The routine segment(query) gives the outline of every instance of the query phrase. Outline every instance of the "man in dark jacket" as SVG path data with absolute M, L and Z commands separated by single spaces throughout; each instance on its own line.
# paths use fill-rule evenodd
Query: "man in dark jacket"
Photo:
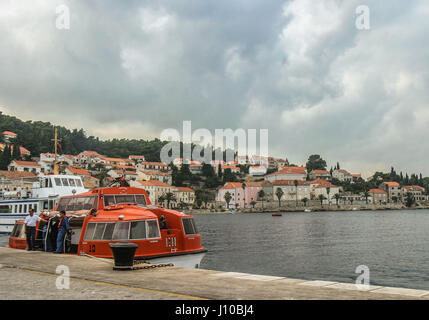
M 68 218 L 67 219 L 65 211 L 60 211 L 60 221 L 58 225 L 58 229 L 57 242 L 56 249 L 55 253 L 63 253 L 63 244 L 66 233 L 71 231 Z

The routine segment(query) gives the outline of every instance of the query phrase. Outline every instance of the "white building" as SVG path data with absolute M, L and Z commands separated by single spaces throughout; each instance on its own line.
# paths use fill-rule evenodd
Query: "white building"
M 310 192 L 311 188 L 305 181 L 299 180 L 278 180 L 272 182 L 273 194 L 274 200 L 278 201 L 278 197 L 276 195 L 277 189 L 280 188 L 283 192 L 283 196 L 281 197 L 281 201 L 289 201 L 296 200 L 300 201 L 305 198 L 310 199 Z M 297 181 L 299 185 L 295 186 L 295 181 Z
M 272 182 L 278 180 L 296 180 L 305 181 L 307 176 L 307 172 L 305 167 L 283 167 L 281 170 L 265 176 L 265 180 Z
M 41 167 L 37 162 L 29 161 L 23 161 L 13 160 L 8 166 L 8 171 L 28 172 L 32 172 L 36 174 L 40 174 L 42 172 Z
M 350 173 L 345 170 L 341 169 L 337 169 L 333 171 L 332 177 L 336 179 L 337 179 L 342 182 L 347 181 L 351 182 L 353 181 L 353 177 Z
M 264 176 L 267 172 L 267 168 L 264 166 L 250 166 L 249 169 L 249 174 L 252 176 Z

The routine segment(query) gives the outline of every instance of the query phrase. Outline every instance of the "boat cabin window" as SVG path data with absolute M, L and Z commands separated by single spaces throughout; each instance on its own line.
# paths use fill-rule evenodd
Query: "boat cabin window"
M 95 196 L 83 196 L 79 197 L 71 197 L 61 198 L 58 205 L 57 210 L 58 211 L 64 210 L 65 212 L 70 211 L 89 210 L 93 208 L 97 208 L 97 197 Z
M 145 221 L 137 221 L 135 222 L 131 222 L 130 239 L 145 239 L 146 237 L 146 225 Z
M 42 184 L 42 188 L 52 188 L 52 182 L 50 178 L 45 178 L 44 180 L 43 178 Z
M 62 186 L 62 183 L 60 178 L 54 178 L 55 184 L 57 186 Z
M 63 186 L 69 186 L 68 179 L 64 178 L 62 178 L 62 182 Z
M 198 230 L 197 229 L 193 218 L 182 218 L 183 227 L 184 229 L 185 235 L 191 235 L 198 234 Z
M 87 240 L 137 240 L 159 238 L 160 234 L 159 228 L 157 220 L 143 220 L 145 221 L 122 222 L 106 222 L 88 223 L 88 224 L 84 239 Z
M 114 230 L 112 238 L 112 240 L 122 240 L 129 239 L 129 229 L 130 225 L 129 222 L 124 222 L 120 223 L 117 223 Z
M 69 184 L 71 187 L 75 187 L 76 186 L 75 181 L 74 179 L 68 179 L 69 183 Z
M 148 220 L 147 223 L 147 238 L 156 238 L 160 237 L 159 231 L 158 222 L 157 220 Z
M 107 206 L 124 203 L 131 203 L 141 205 L 146 205 L 146 200 L 144 195 L 105 195 L 104 198 L 104 205 Z
M 81 180 L 79 179 L 74 180 L 76 181 L 76 186 L 78 187 L 82 187 L 83 186 Z
M 103 236 L 103 240 L 111 240 L 112 238 L 116 223 L 106 223 L 106 225 Z
M 103 238 L 104 231 L 105 229 L 106 223 L 97 223 L 95 229 L 94 235 L 93 236 L 93 240 L 102 240 Z

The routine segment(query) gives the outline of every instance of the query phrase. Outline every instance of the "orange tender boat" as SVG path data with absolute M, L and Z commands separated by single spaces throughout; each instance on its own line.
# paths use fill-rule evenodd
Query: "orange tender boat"
M 106 188 L 98 188 L 82 194 L 64 197 L 60 199 L 54 212 L 45 212 L 40 216 L 49 222 L 40 221 L 36 227 L 36 246 L 43 250 L 49 241 L 51 246 L 55 246 L 55 233 L 59 219 L 58 212 L 65 209 L 72 231 L 64 240 L 64 253 L 86 255 L 103 258 L 114 258 L 109 244 L 120 242 L 131 242 L 138 245 L 135 255 L 135 260 L 143 260 L 152 263 L 171 263 L 177 266 L 192 268 L 198 268 L 202 259 L 207 251 L 202 245 L 201 237 L 197 230 L 193 216 L 159 206 L 151 205 L 149 198 L 145 190 L 132 187 L 110 187 Z M 24 220 L 17 221 L 9 238 L 9 248 L 27 249 Z

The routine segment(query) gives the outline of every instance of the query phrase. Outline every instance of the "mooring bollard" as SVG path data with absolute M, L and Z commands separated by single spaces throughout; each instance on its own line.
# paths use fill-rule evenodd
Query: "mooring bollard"
M 113 243 L 109 244 L 113 254 L 114 258 L 114 265 L 113 270 L 132 270 L 133 268 L 135 252 L 139 245 L 132 243 L 120 242 L 122 243 Z

